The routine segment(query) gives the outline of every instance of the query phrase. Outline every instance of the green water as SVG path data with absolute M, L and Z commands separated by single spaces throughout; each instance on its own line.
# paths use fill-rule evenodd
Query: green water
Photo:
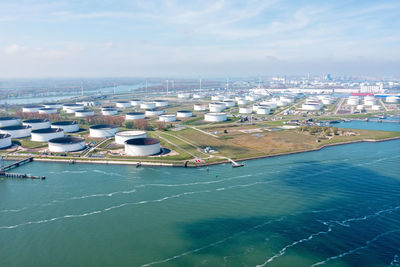
M 310 266 L 316 263 L 329 266 L 399 266 L 400 249 L 400 141 L 362 143 L 327 148 L 320 151 L 273 158 L 247 161 L 245 167 L 232 169 L 230 164 L 197 169 L 96 165 L 83 164 L 31 163 L 14 170 L 48 177 L 44 180 L 0 179 L 0 266 L 9 266 L 210 266 Z

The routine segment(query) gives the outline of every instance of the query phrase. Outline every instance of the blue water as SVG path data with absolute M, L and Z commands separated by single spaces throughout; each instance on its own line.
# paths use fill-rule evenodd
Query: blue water
M 359 129 L 371 130 L 392 131 L 400 131 L 400 123 L 383 122 L 371 121 L 355 120 L 353 120 L 349 122 L 343 122 L 331 124 L 331 126 L 340 128 Z
M 0 261 L 2 266 L 260 266 L 316 266 L 316 264 L 330 266 L 398 266 L 400 254 L 400 140 L 387 142 L 355 144 L 331 147 L 319 151 L 250 161 L 242 168 L 231 168 L 229 164 L 197 169 L 76 164 L 41 163 L 35 162 L 19 167 L 18 171 L 47 176 L 47 180 L 0 179 Z

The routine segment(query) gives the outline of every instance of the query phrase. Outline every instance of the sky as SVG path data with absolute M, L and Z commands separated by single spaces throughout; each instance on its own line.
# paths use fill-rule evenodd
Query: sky
M 298 75 L 330 73 L 334 75 L 400 75 L 400 1 L 342 0 L 201 0 L 59 0 L 0 0 L 0 77 L 208 77 L 275 75 L 293 74 Z

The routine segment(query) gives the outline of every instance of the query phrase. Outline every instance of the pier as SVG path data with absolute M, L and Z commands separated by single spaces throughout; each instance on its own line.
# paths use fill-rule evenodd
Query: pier
M 44 180 L 45 178 L 45 176 L 36 176 L 28 174 L 18 173 L 11 173 L 7 172 L 7 171 L 18 167 L 22 165 L 33 161 L 33 157 L 29 157 L 7 165 L 5 166 L 0 168 L 0 176 L 4 176 L 8 178 L 25 178 L 36 179 L 40 179 Z

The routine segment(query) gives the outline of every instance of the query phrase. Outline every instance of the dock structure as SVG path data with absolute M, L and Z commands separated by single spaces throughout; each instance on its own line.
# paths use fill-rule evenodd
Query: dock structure
M 26 163 L 31 162 L 33 161 L 33 157 L 28 157 L 30 158 L 26 158 L 13 163 L 12 163 L 0 168 L 0 173 L 1 171 L 4 172 L 14 168 L 18 167 Z
M 0 176 L 3 176 L 9 178 L 25 178 L 36 179 L 40 179 L 44 180 L 45 178 L 45 176 L 36 176 L 28 174 L 18 173 L 11 173 L 7 172 L 7 171 L 20 166 L 26 163 L 32 162 L 33 161 L 33 157 L 29 157 L 7 165 L 5 166 L 0 168 Z

